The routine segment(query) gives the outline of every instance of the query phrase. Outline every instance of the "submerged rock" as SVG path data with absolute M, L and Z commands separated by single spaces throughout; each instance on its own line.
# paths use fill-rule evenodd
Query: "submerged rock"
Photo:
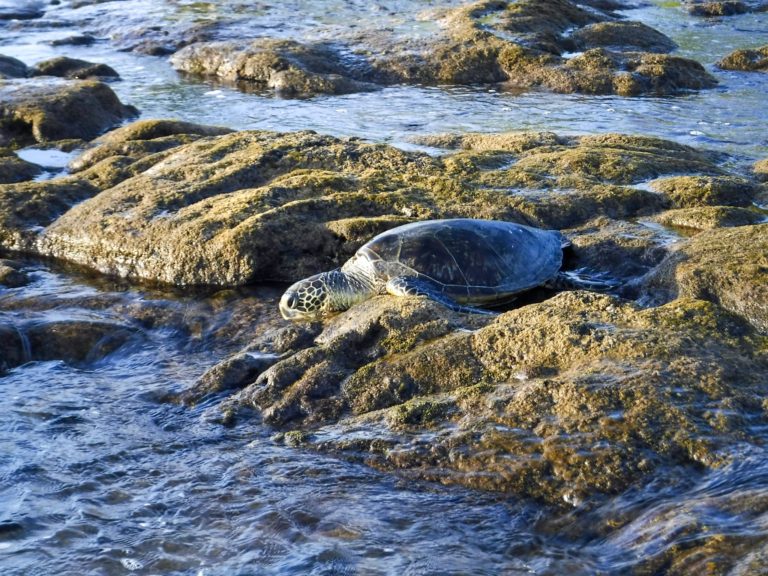
M 29 283 L 29 277 L 20 264 L 10 260 L 0 259 L 0 285 L 9 288 L 15 288 L 23 286 Z
M 0 319 L 0 371 L 9 369 L 27 362 L 58 360 L 73 364 L 89 364 L 100 360 L 131 342 L 135 342 L 141 340 L 141 333 L 135 329 L 128 326 L 101 320 L 45 320 L 11 324 Z
M 734 51 L 718 62 L 717 66 L 726 70 L 751 71 L 768 71 L 768 45 L 755 49 L 742 49 Z
M 41 8 L 40 4 L 36 2 L 28 2 L 24 0 L 20 2 L 14 2 L 15 6 L 0 6 L 0 21 L 7 20 L 30 20 L 40 18 L 44 15 L 44 11 Z
M 17 78 L 25 78 L 28 74 L 28 69 L 25 63 L 15 58 L 3 55 L 0 55 L 0 79 Z
M 114 69 L 105 64 L 100 64 L 72 58 L 61 56 L 37 63 L 30 71 L 30 76 L 53 76 L 71 79 L 84 79 L 95 78 L 118 79 L 119 75 Z
M 161 25 L 116 26 L 106 26 L 100 31 L 105 35 L 109 36 L 112 43 L 121 51 L 127 51 L 154 56 L 166 56 L 172 54 L 181 48 L 194 43 L 211 41 L 218 23 L 205 21 L 197 23 L 186 21 L 182 19 L 169 19 Z
M 89 46 L 96 42 L 97 39 L 93 36 L 89 34 L 84 34 L 80 35 L 73 35 L 53 40 L 49 43 L 53 46 Z
M 302 431 L 306 445 L 361 460 L 373 466 L 441 482 L 512 493 L 553 503 L 575 504 L 606 494 L 621 493 L 652 475 L 657 483 L 672 482 L 695 471 L 716 468 L 728 461 L 728 447 L 752 438 L 743 425 L 743 418 L 764 419 L 762 404 L 768 373 L 768 342 L 744 322 L 711 303 L 686 298 L 648 311 L 613 297 L 574 291 L 500 315 L 496 320 L 456 315 L 431 302 L 415 299 L 374 298 L 329 321 L 314 344 L 277 362 L 231 400 L 227 407 L 254 406 L 272 426 Z
M 16 144 L 20 145 L 36 142 L 45 142 L 73 138 L 88 140 L 94 138 L 107 129 L 138 113 L 134 107 L 122 104 L 112 90 L 105 84 L 94 81 L 77 81 L 53 79 L 10 80 L 0 86 L 0 145 Z

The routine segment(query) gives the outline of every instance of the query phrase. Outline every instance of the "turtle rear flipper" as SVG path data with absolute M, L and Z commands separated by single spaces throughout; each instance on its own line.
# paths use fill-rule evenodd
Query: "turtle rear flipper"
M 398 276 L 388 280 L 386 284 L 386 291 L 390 294 L 396 296 L 405 296 L 409 297 L 418 296 L 424 296 L 456 312 L 486 315 L 497 315 L 497 313 L 487 310 L 470 306 L 462 305 L 445 295 L 430 281 L 414 277 Z

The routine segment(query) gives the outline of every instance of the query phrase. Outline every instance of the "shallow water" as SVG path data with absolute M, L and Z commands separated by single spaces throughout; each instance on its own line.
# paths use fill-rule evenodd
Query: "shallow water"
M 278 289 L 267 287 L 251 293 L 202 296 L 156 292 L 88 278 L 70 270 L 30 262 L 34 283 L 21 289 L 0 289 L 0 316 L 15 324 L 54 319 L 123 319 L 134 324 L 143 337 L 96 363 L 78 366 L 55 361 L 25 363 L 0 378 L 0 565 L 4 574 L 565 574 L 620 573 L 650 565 L 671 549 L 689 546 L 718 534 L 748 551 L 735 573 L 750 574 L 748 563 L 768 554 L 768 453 L 752 447 L 734 465 L 706 475 L 692 470 L 689 479 L 660 491 L 652 483 L 588 509 L 550 510 L 532 503 L 395 478 L 359 465 L 280 445 L 255 417 L 228 429 L 215 422 L 215 399 L 191 411 L 160 401 L 164 393 L 185 389 L 209 367 L 248 340 L 248 326 L 228 332 L 229 308 L 239 298 L 265 308 L 253 317 L 265 324 L 275 320 Z M 733 48 L 768 44 L 768 13 L 719 20 L 692 19 L 675 3 L 654 4 L 626 14 L 660 29 L 679 42 L 681 54 L 699 59 L 720 80 L 719 88 L 674 98 L 628 98 L 505 92 L 503 88 L 393 87 L 372 93 L 291 101 L 178 77 L 164 58 L 117 51 L 106 38 L 150 21 L 171 24 L 225 16 L 232 20 L 219 34 L 237 36 L 245 14 L 255 34 L 321 39 L 365 21 L 384 22 L 402 33 L 430 33 L 429 10 L 462 2 L 386 2 L 214 2 L 126 0 L 75 8 L 65 1 L 41 21 L 0 23 L 0 52 L 31 64 L 59 54 L 111 64 L 124 79 L 111 85 L 124 101 L 140 108 L 143 118 L 175 118 L 242 129 L 311 130 L 411 147 L 414 136 L 439 132 L 545 130 L 574 134 L 612 131 L 647 134 L 730 153 L 729 164 L 740 169 L 768 154 L 768 127 L 765 112 L 768 75 L 720 72 L 712 65 Z M 66 157 L 34 148 L 19 154 L 56 172 Z M 101 39 L 90 47 L 48 45 L 51 40 L 89 31 Z M 154 323 L 139 321 L 146 316 L 171 319 Z M 0 0 L 0 9 L 20 4 Z

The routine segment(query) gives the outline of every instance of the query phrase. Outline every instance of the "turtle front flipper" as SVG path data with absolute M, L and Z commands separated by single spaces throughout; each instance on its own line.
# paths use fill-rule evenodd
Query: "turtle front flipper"
M 555 290 L 585 290 L 597 292 L 610 292 L 620 287 L 622 283 L 618 280 L 613 278 L 597 275 L 590 275 L 586 274 L 581 270 L 573 270 L 571 271 L 561 271 L 552 279 L 544 283 L 545 287 Z
M 390 294 L 396 296 L 424 296 L 456 312 L 487 315 L 497 315 L 497 313 L 483 309 L 459 304 L 455 301 L 441 292 L 432 282 L 420 278 L 404 276 L 399 276 L 389 279 L 386 285 L 386 291 Z

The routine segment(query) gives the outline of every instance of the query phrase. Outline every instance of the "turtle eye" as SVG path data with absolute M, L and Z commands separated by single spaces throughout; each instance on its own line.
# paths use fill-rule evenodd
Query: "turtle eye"
M 296 293 L 292 293 L 287 300 L 286 303 L 287 306 L 292 309 L 295 308 L 298 304 L 299 299 Z

